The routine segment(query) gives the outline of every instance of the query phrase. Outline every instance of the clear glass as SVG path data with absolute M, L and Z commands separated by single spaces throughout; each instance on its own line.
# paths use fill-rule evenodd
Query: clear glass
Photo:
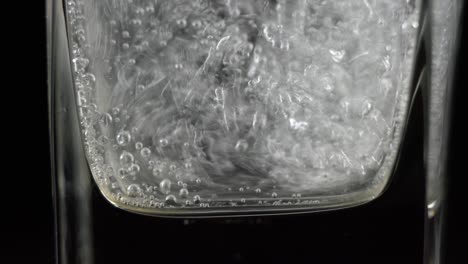
M 91 189 L 94 185 L 111 204 L 128 211 L 156 216 L 183 217 L 198 217 L 307 212 L 346 208 L 370 202 L 382 194 L 396 169 L 414 96 L 418 89 L 424 89 L 426 108 L 426 158 L 428 219 L 434 219 L 436 205 L 442 204 L 444 151 L 442 146 L 446 138 L 451 69 L 461 1 L 411 1 L 401 0 L 327 1 L 311 0 L 283 1 L 127 0 L 76 0 L 58 1 L 48 0 L 48 27 L 50 123 L 59 243 L 59 258 L 63 262 L 92 263 Z M 426 261 L 437 259 L 438 225 L 428 220 Z M 421 58 L 423 44 L 426 48 L 429 67 Z
M 128 210 L 159 215 L 237 213 L 245 211 L 319 210 L 357 205 L 374 199 L 381 193 L 392 174 L 403 133 L 412 92 L 410 85 L 420 21 L 420 3 L 393 0 L 369 2 L 334 1 L 326 4 L 319 1 L 272 2 L 268 1 L 134 1 L 130 4 L 111 1 L 66 1 L 67 25 L 76 98 L 85 151 L 94 179 L 105 197 L 117 206 Z

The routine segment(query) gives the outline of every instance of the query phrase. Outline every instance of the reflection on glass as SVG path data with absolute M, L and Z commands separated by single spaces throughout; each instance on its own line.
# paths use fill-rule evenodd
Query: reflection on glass
M 460 13 L 462 9 L 462 1 L 452 0 L 447 1 L 437 0 L 433 0 L 431 8 L 431 74 L 430 87 L 428 99 L 429 109 L 428 117 L 429 117 L 427 136 L 427 158 L 426 162 L 428 179 L 427 194 L 428 207 L 432 215 L 437 210 L 443 191 L 445 167 L 447 137 L 450 102 L 450 92 L 452 88 L 454 62 L 456 54 L 458 41 L 457 34 L 459 25 Z
M 427 212 L 425 246 L 425 263 L 443 263 L 444 259 L 443 252 L 445 248 L 443 238 L 446 204 L 446 184 L 448 178 L 446 165 L 447 161 L 449 127 L 452 92 L 453 87 L 454 69 L 458 47 L 458 32 L 463 1 L 455 0 L 431 0 L 429 13 L 430 21 L 429 39 L 430 47 L 430 73 L 429 86 L 426 92 L 427 104 L 427 115 L 425 155 L 426 173 L 426 196 Z

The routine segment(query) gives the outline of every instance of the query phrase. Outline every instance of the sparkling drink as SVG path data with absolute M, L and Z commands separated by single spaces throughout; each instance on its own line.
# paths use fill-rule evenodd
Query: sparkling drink
M 116 205 L 129 210 L 154 214 L 199 214 L 219 210 L 234 212 L 248 210 L 269 211 L 277 209 L 315 210 L 359 204 L 373 199 L 381 193 L 393 171 L 403 134 L 412 90 L 410 86 L 419 29 L 420 3 L 394 0 L 368 1 L 202 1 L 177 0 L 157 1 L 83 1 L 71 0 L 66 2 L 75 90 L 85 151 L 95 181 L 106 198 Z

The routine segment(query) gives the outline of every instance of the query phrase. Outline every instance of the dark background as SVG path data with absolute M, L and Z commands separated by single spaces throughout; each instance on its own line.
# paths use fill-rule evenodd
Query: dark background
M 93 194 L 95 221 L 94 226 L 96 263 L 147 263 L 168 261 L 167 263 L 347 263 L 422 263 L 424 220 L 424 180 L 422 158 L 422 137 L 421 98 L 416 99 L 416 108 L 411 117 L 408 138 L 405 142 L 401 164 L 387 191 L 374 202 L 360 207 L 332 212 L 312 214 L 226 219 L 193 220 L 187 221 L 146 217 L 124 212 L 109 205 L 94 188 Z M 19 107 L 10 108 L 6 113 L 14 118 L 13 125 L 3 129 L 12 139 L 13 147 L 5 148 L 12 153 L 13 161 L 4 162 L 3 168 L 15 168 L 10 172 L 5 169 L 3 178 L 21 180 L 14 185 L 2 186 L 8 191 L 13 190 L 13 195 L 3 195 L 7 208 L 1 216 L 8 222 L 2 227 L 7 247 L 2 247 L 2 263 L 55 263 L 54 231 L 48 133 L 46 48 L 44 7 L 40 5 L 34 10 L 35 16 L 33 29 L 14 26 L 13 44 L 19 48 L 22 59 L 15 55 L 10 61 L 12 72 L 3 77 L 12 80 L 18 95 L 9 98 L 20 101 Z M 462 148 L 466 141 L 465 135 L 462 131 L 467 119 L 461 106 L 463 98 L 461 94 L 467 85 L 466 49 L 462 48 L 457 65 L 457 77 L 453 104 L 452 129 L 449 156 L 448 214 L 446 218 L 445 257 L 448 263 L 468 263 L 468 252 L 463 252 L 468 246 L 466 232 L 468 223 L 463 211 L 468 208 L 465 187 L 462 182 L 467 174 L 462 168 L 464 162 Z M 467 47 L 465 25 L 461 47 Z

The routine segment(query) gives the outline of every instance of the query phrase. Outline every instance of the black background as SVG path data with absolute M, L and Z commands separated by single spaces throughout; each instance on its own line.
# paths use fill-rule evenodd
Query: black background
M 313 214 L 227 219 L 191 220 L 190 221 L 153 218 L 126 213 L 109 205 L 95 189 L 93 193 L 95 220 L 94 226 L 96 263 L 199 263 L 422 263 L 424 206 L 424 183 L 422 157 L 422 120 L 420 111 L 415 111 L 411 117 L 408 139 L 405 143 L 401 164 L 387 191 L 376 201 L 360 207 L 332 212 Z M 12 172 L 4 170 L 3 178 L 21 180 L 16 184 L 2 187 L 8 191 L 13 190 L 13 194 L 2 195 L 7 206 L 2 215 L 8 224 L 2 224 L 7 247 L 2 248 L 2 263 L 55 263 L 54 231 L 48 133 L 46 48 L 44 7 L 39 5 L 34 11 L 34 27 L 12 26 L 14 32 L 12 40 L 18 51 L 9 62 L 11 73 L 3 77 L 14 80 L 12 89 L 19 93 L 10 100 L 19 100 L 19 107 L 10 107 L 6 114 L 13 117 L 14 126 L 3 129 L 12 137 L 20 140 L 12 140 L 13 146 L 4 148 L 12 153 L 13 160 L 4 162 L 3 168 L 15 168 Z M 449 157 L 449 174 L 447 230 L 444 238 L 447 263 L 468 263 L 468 252 L 462 251 L 468 247 L 466 232 L 468 223 L 463 211 L 468 208 L 463 181 L 468 173 L 462 169 L 464 161 L 463 146 L 466 142 L 465 135 L 462 131 L 467 119 L 461 105 L 463 98 L 462 93 L 467 84 L 466 58 L 467 27 L 463 27 L 462 49 L 457 64 L 457 77 L 453 107 L 453 121 Z M 418 98 L 415 106 L 420 109 L 422 101 Z

